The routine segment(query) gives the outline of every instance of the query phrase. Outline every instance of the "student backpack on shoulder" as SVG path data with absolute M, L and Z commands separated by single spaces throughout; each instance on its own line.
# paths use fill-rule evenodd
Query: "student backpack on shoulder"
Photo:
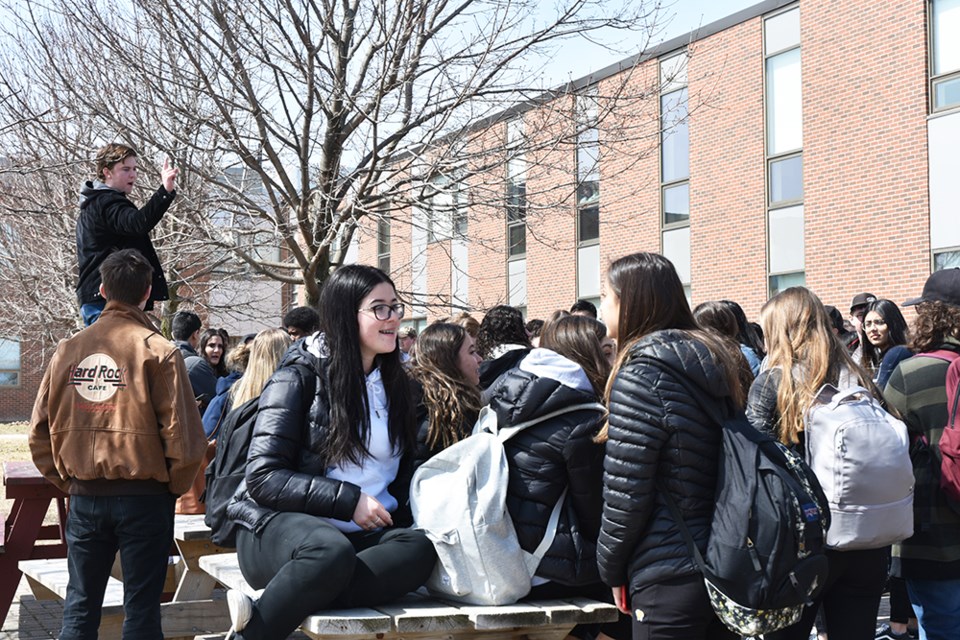
M 205 523 L 211 530 L 211 540 L 218 546 L 234 548 L 236 544 L 236 524 L 227 517 L 226 510 L 244 479 L 249 447 L 259 408 L 259 396 L 229 410 L 217 430 L 215 456 L 205 470 L 206 489 L 204 499 L 206 506 Z M 313 399 L 314 391 L 305 387 L 303 391 L 304 410 L 308 409 Z M 292 364 L 305 370 L 307 376 L 314 375 L 304 365 Z
M 553 542 L 566 496 L 564 490 L 552 510 L 544 538 L 532 554 L 521 549 L 507 506 L 508 464 L 503 445 L 508 439 L 527 428 L 558 416 L 575 411 L 596 411 L 600 416 L 605 409 L 598 403 L 572 406 L 508 428 L 498 429 L 496 413 L 488 407 L 482 409 L 472 435 L 443 450 L 422 464 L 413 475 L 410 491 L 410 501 L 416 528 L 424 531 L 437 551 L 438 561 L 425 586 L 434 596 L 467 604 L 488 605 L 512 604 L 529 593 L 532 579 L 539 564 Z
M 799 620 L 805 605 L 811 604 L 826 583 L 829 565 L 823 547 L 830 519 L 826 499 L 814 474 L 800 457 L 769 436 L 752 427 L 742 411 L 703 405 L 703 410 L 722 427 L 722 446 L 718 463 L 716 501 L 706 553 L 702 555 L 683 519 L 681 511 L 666 488 L 658 482 L 658 489 L 680 530 L 696 565 L 702 573 L 712 607 L 720 620 L 731 630 L 744 636 L 756 636 L 789 626 Z M 683 372 L 676 372 L 677 379 L 687 386 Z M 687 387 L 694 399 L 703 394 Z
M 211 540 L 218 546 L 234 548 L 236 544 L 236 525 L 226 517 L 227 506 L 244 479 L 248 450 L 258 410 L 258 396 L 229 411 L 221 422 L 216 442 L 216 451 L 213 461 L 208 464 L 205 473 L 206 488 L 205 495 L 206 511 L 204 522 L 211 530 Z
M 909 452 L 910 444 L 906 425 L 886 411 L 866 388 L 854 386 L 841 391 L 829 384 L 821 388 L 815 401 L 804 418 L 804 429 L 807 461 L 819 480 L 829 503 L 831 522 L 827 535 L 827 547 L 842 550 L 878 549 L 913 536 L 914 474 Z
M 948 419 L 939 438 L 938 447 L 940 454 L 939 465 L 936 457 L 930 450 L 929 444 L 923 436 L 914 445 L 913 451 L 916 465 L 917 459 L 928 460 L 928 463 L 939 478 L 939 489 L 948 504 L 955 512 L 960 513 L 960 424 L 958 424 L 958 409 L 960 409 L 960 354 L 943 349 L 918 355 L 925 357 L 932 357 L 949 362 L 945 380 L 948 414 Z M 923 452 L 917 456 L 918 448 Z

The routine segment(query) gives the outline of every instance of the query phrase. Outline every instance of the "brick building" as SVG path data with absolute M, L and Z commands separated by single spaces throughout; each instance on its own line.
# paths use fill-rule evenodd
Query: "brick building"
M 414 305 L 405 322 L 419 325 L 465 307 L 480 312 L 498 302 L 524 307 L 528 317 L 543 317 L 579 298 L 598 299 L 600 278 L 611 260 L 633 251 L 659 251 L 675 262 L 693 303 L 722 298 L 738 300 L 752 318 L 773 292 L 802 283 L 845 312 L 854 293 L 866 290 L 898 302 L 918 294 L 930 270 L 960 265 L 960 6 L 959 0 L 904 0 L 895 2 L 841 3 L 824 0 L 768 0 L 570 84 L 574 94 L 536 100 L 478 124 L 473 146 L 488 138 L 504 141 L 508 151 L 515 140 L 542 135 L 543 112 L 570 109 L 579 127 L 570 145 L 552 145 L 513 155 L 496 170 L 467 176 L 460 186 L 426 202 L 361 228 L 358 260 L 387 267 Z M 601 123 L 605 100 L 631 82 L 650 87 L 646 104 Z M 635 140 L 655 140 L 652 152 L 635 152 L 636 145 L 614 143 L 618 132 L 630 128 Z M 499 202 L 476 194 L 499 183 Z M 424 176 L 425 184 L 449 178 Z

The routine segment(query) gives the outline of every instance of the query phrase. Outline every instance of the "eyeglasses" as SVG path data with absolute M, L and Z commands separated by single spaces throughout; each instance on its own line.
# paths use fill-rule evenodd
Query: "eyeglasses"
M 869 320 L 864 322 L 863 323 L 863 327 L 867 329 L 875 327 L 879 328 L 880 327 L 884 327 L 888 324 L 882 320 Z
M 362 308 L 358 311 L 372 311 L 377 320 L 385 321 L 390 319 L 392 315 L 396 315 L 399 318 L 403 318 L 405 314 L 405 305 L 401 303 L 398 303 L 393 305 L 384 304 L 380 304 L 367 308 Z

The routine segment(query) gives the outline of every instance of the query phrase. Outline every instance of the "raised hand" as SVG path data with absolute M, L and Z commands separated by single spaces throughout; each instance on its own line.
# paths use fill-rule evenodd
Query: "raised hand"
M 175 189 L 175 180 L 179 173 L 179 169 L 171 165 L 170 159 L 169 157 L 164 160 L 164 164 L 161 173 L 163 187 L 168 192 L 173 192 Z

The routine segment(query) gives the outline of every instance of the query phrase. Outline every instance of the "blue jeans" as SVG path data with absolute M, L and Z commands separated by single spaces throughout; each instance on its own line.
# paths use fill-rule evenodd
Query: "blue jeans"
M 106 302 L 102 301 L 100 302 L 82 304 L 80 308 L 81 316 L 85 327 L 89 326 L 98 319 L 105 306 Z
M 132 496 L 71 496 L 66 527 L 69 576 L 60 640 L 83 640 L 97 637 L 104 593 L 116 553 L 119 548 L 124 584 L 124 605 L 125 617 L 122 633 L 124 640 L 162 640 L 160 602 L 167 570 L 167 560 L 173 539 L 174 510 L 176 497 L 170 494 Z
M 926 580 L 906 578 L 908 593 L 919 623 L 921 640 L 955 640 L 960 626 L 960 579 L 942 580 Z

